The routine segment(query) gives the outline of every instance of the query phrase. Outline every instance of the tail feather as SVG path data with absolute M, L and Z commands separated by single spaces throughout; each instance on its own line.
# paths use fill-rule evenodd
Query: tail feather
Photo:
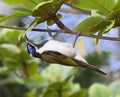
M 91 70 L 101 73 L 105 75 L 107 74 L 107 73 L 96 67 L 87 63 L 74 59 L 74 60 L 78 65 L 79 66 L 90 69 Z

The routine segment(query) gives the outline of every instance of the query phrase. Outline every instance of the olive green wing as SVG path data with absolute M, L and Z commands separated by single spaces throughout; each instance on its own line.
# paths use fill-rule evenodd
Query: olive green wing
M 46 61 L 53 63 L 58 63 L 63 65 L 72 66 L 79 66 L 90 69 L 97 72 L 104 74 L 107 74 L 105 72 L 92 65 L 89 64 L 82 61 L 78 60 L 68 57 L 67 56 L 55 51 L 46 51 L 41 54 L 41 58 Z

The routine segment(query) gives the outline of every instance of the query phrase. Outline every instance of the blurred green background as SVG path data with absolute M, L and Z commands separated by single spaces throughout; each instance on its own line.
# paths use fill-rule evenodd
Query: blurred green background
M 118 52 L 120 48 L 118 43 L 116 42 L 100 40 L 100 44 L 96 45 L 94 39 L 82 38 L 80 37 L 77 42 L 76 47 L 80 49 L 82 54 L 88 62 L 89 63 L 96 66 L 101 67 L 107 72 L 108 72 L 108 75 L 104 75 L 82 68 L 77 68 L 59 65 L 60 64 L 53 64 L 47 63 L 42 60 L 31 57 L 29 55 L 26 48 L 26 43 L 24 38 L 19 41 L 19 38 L 24 31 L 1 28 L 0 29 L 0 97 L 120 97 L 120 79 L 119 81 L 120 76 L 119 71 L 120 73 L 120 65 L 119 67 L 120 59 L 119 52 Z M 63 18 L 62 20 L 68 27 L 73 28 L 79 19 L 82 20 L 88 17 L 90 15 L 83 13 L 79 15 L 62 13 L 61 11 L 59 12 L 63 14 Z M 14 24 L 16 26 L 23 27 L 29 24 L 33 19 L 33 17 L 29 16 L 30 17 L 16 18 L 15 18 L 4 23 L 2 23 L 8 25 L 12 25 Z M 44 33 L 39 33 L 32 31 L 31 31 L 28 36 L 34 41 L 39 43 L 44 40 L 49 38 L 49 36 L 43 32 Z M 73 43 L 75 37 L 74 35 L 60 34 L 56 34 L 55 35 L 58 40 Z M 9 8 L 7 10 L 11 8 L 10 6 L 8 7 L 7 5 L 3 6 L 3 2 L 1 1 L 0 0 L 1 8 Z M 47 24 L 41 24 L 37 26 L 39 27 L 37 28 L 47 28 Z M 1 16 L 6 14 L 4 10 L 0 10 L 0 14 Z M 54 26 L 50 26 L 50 28 L 56 28 L 56 25 L 52 25 Z M 110 33 L 116 32 L 116 29 L 112 29 L 114 30 Z M 64 9 L 67 6 L 63 6 Z M 68 16 L 70 20 L 69 22 L 68 20 Z M 112 35 L 117 35 L 115 34 L 109 34 Z M 119 35 L 119 33 L 116 34 Z

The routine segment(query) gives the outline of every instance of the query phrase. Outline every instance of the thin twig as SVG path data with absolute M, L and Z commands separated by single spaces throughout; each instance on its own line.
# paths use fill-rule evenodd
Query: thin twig
M 93 35 L 88 35 L 83 33 L 77 32 L 71 30 L 72 32 L 73 33 L 66 32 L 63 30 L 55 30 L 49 29 L 51 32 L 62 33 L 73 34 L 80 33 L 80 37 L 81 36 L 92 38 L 101 39 L 113 41 L 120 41 L 120 38 L 114 37 L 101 36 Z M 5 28 L 19 30 L 27 30 L 27 28 L 20 27 L 16 27 L 6 26 L 0 25 L 0 28 Z M 32 31 L 43 32 L 48 32 L 48 29 L 36 29 L 32 29 Z
M 23 27 L 10 26 L 8 26 L 0 25 L 0 28 L 5 28 L 17 30 L 27 30 L 27 28 Z M 46 32 L 48 32 L 48 29 L 33 29 L 31 30 L 33 31 Z M 49 29 L 51 32 L 61 32 L 61 30 L 51 30 Z
M 26 62 L 24 60 L 22 63 L 23 68 L 23 72 L 24 72 L 26 78 L 29 78 L 29 75 Z
M 62 97 L 62 91 L 60 90 L 58 90 L 58 97 Z

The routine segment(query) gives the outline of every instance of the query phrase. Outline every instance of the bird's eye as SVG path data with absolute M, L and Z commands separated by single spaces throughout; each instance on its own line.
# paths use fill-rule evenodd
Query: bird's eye
M 29 53 L 32 53 L 35 49 L 33 46 L 28 44 L 27 46 Z

